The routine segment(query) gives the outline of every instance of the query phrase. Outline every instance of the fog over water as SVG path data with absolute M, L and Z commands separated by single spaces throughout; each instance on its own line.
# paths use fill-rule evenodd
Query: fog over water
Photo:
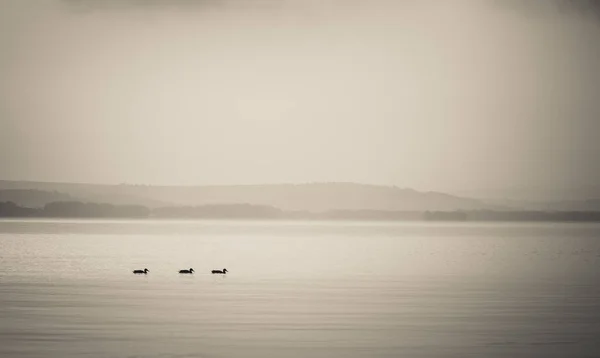
M 600 2 L 589 0 L 41 0 L 0 0 L 0 358 L 155 358 L 374 357 L 597 358 L 600 354 L 600 225 L 600 208 Z
M 18 180 L 186 185 L 290 183 L 349 181 L 461 193 L 475 191 L 479 197 L 517 188 L 526 193 L 540 189 L 546 197 L 559 189 L 584 191 L 581 197 L 597 196 L 600 166 L 593 156 L 600 151 L 596 133 L 600 133 L 600 32 L 598 7 L 594 1 L 234 1 L 179 1 L 4 0 L 0 4 L 0 178 Z
M 457 357 L 598 357 L 600 326 L 600 291 L 597 284 L 600 259 L 600 227 L 596 224 L 429 224 L 294 222 L 184 221 L 4 221 L 0 221 L 0 356 L 13 358 L 128 357 Z M 177 270 L 192 267 L 197 271 L 192 275 L 179 275 Z M 209 274 L 211 269 L 229 269 L 227 276 Z M 149 268 L 148 275 L 132 275 L 131 270 Z

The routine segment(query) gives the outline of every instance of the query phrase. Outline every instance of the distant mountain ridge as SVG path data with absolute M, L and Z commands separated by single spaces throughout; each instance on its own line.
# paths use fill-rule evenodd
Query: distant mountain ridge
M 32 190 L 61 193 L 77 200 L 90 202 L 107 203 L 122 205 L 142 205 L 151 208 L 180 205 L 240 204 L 241 203 L 270 206 L 289 211 L 302 211 L 321 212 L 331 210 L 437 211 L 495 209 L 503 209 L 498 206 L 487 204 L 483 201 L 436 192 L 423 192 L 395 187 L 346 183 L 273 184 L 269 185 L 185 186 L 108 185 L 92 184 L 60 183 L 16 181 L 0 181 L 0 190 L 7 192 L 18 190 Z M 22 205 L 25 203 L 15 202 Z

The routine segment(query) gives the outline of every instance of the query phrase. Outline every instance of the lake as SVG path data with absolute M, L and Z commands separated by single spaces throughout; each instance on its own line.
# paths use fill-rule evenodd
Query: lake
M 560 223 L 401 223 L 213 221 L 162 221 L 0 220 L 0 357 L 258 357 L 600 357 L 600 225 Z M 195 275 L 179 275 L 179 269 L 195 268 Z M 212 275 L 209 270 L 227 268 L 228 275 Z M 131 270 L 149 268 L 148 275 L 134 275 Z

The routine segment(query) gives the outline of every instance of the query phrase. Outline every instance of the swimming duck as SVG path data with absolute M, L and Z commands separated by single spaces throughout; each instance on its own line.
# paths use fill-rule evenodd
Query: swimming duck
M 212 274 L 226 274 L 228 270 L 225 268 L 222 270 L 212 270 L 212 272 L 211 270 Z
M 150 271 L 146 268 L 142 270 L 134 270 L 133 273 L 136 274 L 146 274 Z
M 194 272 L 193 268 L 188 269 L 190 270 L 180 270 L 179 273 L 182 274 L 192 274 Z

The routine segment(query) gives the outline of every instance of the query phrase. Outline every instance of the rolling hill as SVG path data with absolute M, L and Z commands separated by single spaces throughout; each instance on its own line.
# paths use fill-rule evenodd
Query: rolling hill
M 395 187 L 357 184 L 353 183 L 325 183 L 222 186 L 157 186 L 135 185 L 111 185 L 10 181 L 0 181 L 0 190 L 7 192 L 29 190 L 31 195 L 46 198 L 51 198 L 47 192 L 52 192 L 56 195 L 63 195 L 67 198 L 91 202 L 101 202 L 122 205 L 142 205 L 151 208 L 180 205 L 236 204 L 243 203 L 272 206 L 283 210 L 321 212 L 331 210 L 380 210 L 393 211 L 462 210 L 499 209 L 481 201 L 437 192 L 423 192 Z M 35 202 L 31 197 L 27 201 L 11 200 L 21 205 Z M 38 202 L 48 202 L 39 198 Z

